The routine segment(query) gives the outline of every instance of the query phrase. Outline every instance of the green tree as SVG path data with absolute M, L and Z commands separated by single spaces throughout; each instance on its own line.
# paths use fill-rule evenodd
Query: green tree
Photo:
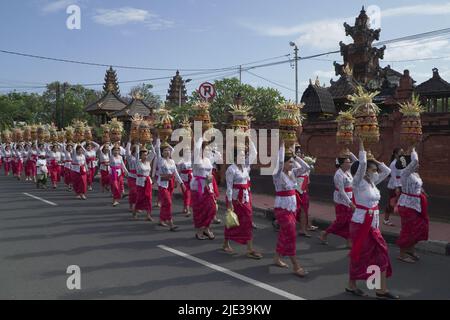
M 149 105 L 150 106 L 159 106 L 161 103 L 160 97 L 151 92 L 151 89 L 153 89 L 153 85 L 151 84 L 142 83 L 142 84 L 132 87 L 128 95 L 131 97 L 135 96 L 135 94 L 141 94 L 143 98 L 143 101 Z
M 214 100 L 211 104 L 210 113 L 212 121 L 218 124 L 225 124 L 231 122 L 230 108 L 229 106 L 235 103 L 235 99 L 238 94 L 240 94 L 243 104 L 248 105 L 253 107 L 252 114 L 256 121 L 260 123 L 275 121 L 278 113 L 275 105 L 285 101 L 284 98 L 278 90 L 271 88 L 258 87 L 256 88 L 247 84 L 241 84 L 237 78 L 230 78 L 228 79 L 218 80 L 214 82 L 216 90 L 216 96 Z M 194 92 L 191 97 L 188 103 L 191 105 L 200 99 L 199 93 Z

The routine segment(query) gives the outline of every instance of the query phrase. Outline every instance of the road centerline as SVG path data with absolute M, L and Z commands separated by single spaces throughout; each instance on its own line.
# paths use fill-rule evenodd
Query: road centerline
M 43 202 L 50 205 L 55 206 L 57 206 L 57 204 L 55 203 L 44 199 L 33 195 L 28 193 L 22 193 L 27 196 Z
M 291 300 L 306 300 L 306 299 L 277 288 L 270 285 L 248 277 L 235 272 L 228 269 L 201 259 L 188 254 L 178 250 L 168 247 L 164 245 L 158 245 L 157 247 L 163 250 L 167 251 L 184 258 L 202 265 L 206 267 L 225 274 L 250 284 Z

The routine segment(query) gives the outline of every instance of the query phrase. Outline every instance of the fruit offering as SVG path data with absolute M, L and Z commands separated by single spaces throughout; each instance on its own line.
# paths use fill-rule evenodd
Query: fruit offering
M 401 140 L 409 145 L 413 145 L 418 142 L 422 141 L 422 132 L 421 115 L 425 110 L 420 103 L 419 96 L 413 95 L 410 102 L 402 103 L 400 105 L 400 111 L 403 115 L 402 119 L 400 136 Z

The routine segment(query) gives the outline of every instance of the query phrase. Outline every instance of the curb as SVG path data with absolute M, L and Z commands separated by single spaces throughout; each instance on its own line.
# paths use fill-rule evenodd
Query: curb
M 450 256 L 450 242 L 446 241 L 436 240 L 429 240 L 427 241 L 422 241 L 417 244 L 416 249 L 421 252 L 437 254 L 446 256 Z M 274 217 L 273 208 L 261 208 L 253 206 L 253 212 L 264 218 L 268 220 L 273 221 Z M 383 231 L 382 234 L 387 243 L 394 244 L 399 236 L 396 233 Z M 322 229 L 326 229 L 327 227 L 331 225 L 331 222 L 323 219 L 313 218 L 314 223 Z M 175 198 L 182 198 L 182 194 L 178 193 L 174 193 Z M 218 204 L 222 205 L 226 205 L 225 201 L 219 199 Z

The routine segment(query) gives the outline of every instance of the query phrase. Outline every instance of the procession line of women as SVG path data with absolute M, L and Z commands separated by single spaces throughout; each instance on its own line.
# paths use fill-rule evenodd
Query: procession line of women
M 213 160 L 208 157 L 192 158 L 191 150 L 185 150 L 178 164 L 172 158 L 173 148 L 157 139 L 155 145 L 144 146 L 127 144 L 126 149 L 117 144 L 106 143 L 101 146 L 93 141 L 80 144 L 37 144 L 4 144 L 1 148 L 1 161 L 6 176 L 11 172 L 19 181 L 25 172 L 25 181 L 35 181 L 38 188 L 45 188 L 49 176 L 54 189 L 63 178 L 68 190 L 73 190 L 78 200 L 86 200 L 88 192 L 92 190 L 94 177 L 99 169 L 101 190 L 111 192 L 112 206 L 117 206 L 124 196 L 124 178 L 127 177 L 129 209 L 136 220 L 140 211 L 145 211 L 148 220 L 152 222 L 152 167 L 156 166 L 156 180 L 160 205 L 159 225 L 174 231 L 178 230 L 173 217 L 173 193 L 177 182 L 183 194 L 184 215 L 189 216 L 192 212 L 196 240 L 215 240 L 211 226 L 217 214 L 218 187 L 214 174 Z M 319 238 L 325 245 L 329 234 L 337 235 L 347 240 L 349 245 L 349 280 L 346 291 L 358 296 L 366 295 L 357 285 L 357 280 L 366 280 L 370 275 L 367 267 L 377 265 L 381 272 L 381 287 L 376 292 L 377 297 L 387 299 L 399 298 L 387 291 L 387 280 L 393 273 L 386 243 L 379 230 L 379 203 L 381 196 L 377 186 L 391 174 L 389 187 L 398 189 L 395 193 L 390 192 L 390 206 L 401 216 L 402 228 L 397 244 L 400 248 L 399 261 L 413 264 L 420 259 L 414 250 L 417 242 L 428 239 L 428 227 L 427 200 L 422 188 L 423 183 L 418 174 L 419 161 L 417 153 L 413 147 L 405 156 L 403 150 L 397 149 L 390 167 L 372 158 L 368 159 L 361 140 L 358 159 L 351 153 L 336 160 L 337 171 L 334 177 L 336 219 L 331 226 L 322 232 Z M 300 223 L 300 234 L 308 236 L 308 231 L 315 230 L 309 217 L 309 202 L 308 187 L 311 168 L 303 159 L 299 148 L 286 152 L 283 141 L 278 153 L 277 168 L 273 175 L 275 194 L 274 212 L 279 228 L 274 264 L 283 268 L 289 267 L 282 259 L 289 256 L 295 274 L 304 278 L 308 273 L 298 261 L 296 245 L 297 229 L 296 224 Z M 247 257 L 261 260 L 262 254 L 254 249 L 253 234 L 252 196 L 250 182 L 250 164 L 256 160 L 248 156 L 257 154 L 257 148 L 250 141 L 249 150 L 234 150 L 234 162 L 226 171 L 226 205 L 234 211 L 239 221 L 239 226 L 224 229 L 223 252 L 234 253 L 231 242 L 247 246 Z M 199 139 L 194 144 L 194 154 L 205 154 L 206 141 Z M 385 217 L 384 223 L 389 225 L 389 218 Z

